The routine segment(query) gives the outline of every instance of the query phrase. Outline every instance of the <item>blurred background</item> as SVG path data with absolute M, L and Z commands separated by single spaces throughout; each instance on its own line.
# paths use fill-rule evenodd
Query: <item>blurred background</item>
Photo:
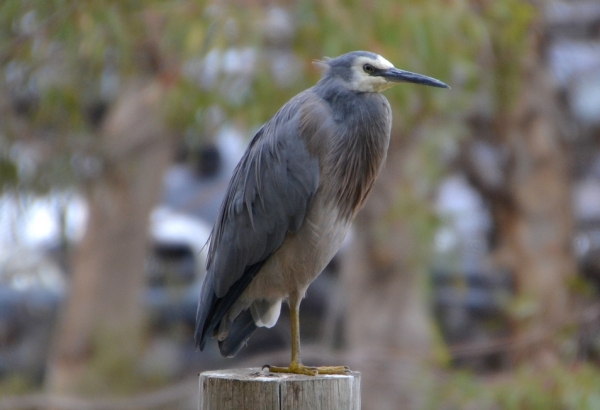
M 197 409 L 197 373 L 208 369 L 289 364 L 289 323 L 286 310 L 274 329 L 258 331 L 235 359 L 220 358 L 214 342 L 202 353 L 194 351 L 193 332 L 197 298 L 204 271 L 207 240 L 231 173 L 253 134 L 287 100 L 319 79 L 311 60 L 361 49 L 377 52 L 401 68 L 438 78 L 452 86 L 450 91 L 405 84 L 386 91 L 394 116 L 391 146 L 385 169 L 339 254 L 309 289 L 300 311 L 304 362 L 310 365 L 345 364 L 363 373 L 363 409 L 599 409 L 600 397 L 600 3 L 593 1 L 450 0 L 204 1 L 88 1 L 8 0 L 0 7 L 0 409 Z

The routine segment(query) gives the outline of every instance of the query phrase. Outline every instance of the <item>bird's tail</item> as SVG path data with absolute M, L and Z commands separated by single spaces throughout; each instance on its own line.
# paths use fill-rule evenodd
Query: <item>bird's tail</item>
M 207 338 L 211 336 L 225 315 L 238 299 L 259 271 L 264 263 L 264 260 L 247 268 L 241 278 L 232 285 L 223 297 L 217 298 L 214 292 L 214 275 L 212 271 L 207 272 L 201 289 L 196 319 L 195 338 L 196 347 L 203 351 Z M 252 334 L 253 331 L 248 334 L 245 340 Z
M 197 349 L 203 350 L 208 336 L 207 322 L 209 322 L 209 314 L 214 308 L 216 296 L 212 290 L 213 288 L 212 281 L 212 275 L 207 274 L 204 279 L 201 289 L 196 318 L 195 335 L 195 344 Z
M 228 357 L 232 357 L 236 355 L 245 344 L 257 328 L 252 316 L 250 309 L 246 309 L 240 313 L 233 322 L 225 339 L 219 342 L 219 347 L 221 355 Z

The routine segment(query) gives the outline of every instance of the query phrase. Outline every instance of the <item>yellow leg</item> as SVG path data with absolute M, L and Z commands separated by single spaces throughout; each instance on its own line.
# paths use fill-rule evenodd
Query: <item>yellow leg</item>
M 291 333 L 292 343 L 291 350 L 292 352 L 291 363 L 289 367 L 283 367 L 267 366 L 270 372 L 281 373 L 288 373 L 309 375 L 313 376 L 319 374 L 345 374 L 349 371 L 349 367 L 341 366 L 313 367 L 304 366 L 301 362 L 300 351 L 299 316 L 299 306 L 301 298 L 290 295 L 290 299 L 289 303 L 290 309 Z

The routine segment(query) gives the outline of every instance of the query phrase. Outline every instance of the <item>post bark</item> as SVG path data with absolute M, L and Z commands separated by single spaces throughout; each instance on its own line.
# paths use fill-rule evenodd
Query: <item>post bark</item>
M 200 391 L 199 410 L 231 410 L 235 409 L 256 410 L 282 410 L 303 409 L 326 410 L 360 410 L 360 386 L 361 376 L 359 372 L 351 372 L 346 375 L 322 375 L 312 376 L 269 373 L 258 368 L 209 371 L 200 374 Z

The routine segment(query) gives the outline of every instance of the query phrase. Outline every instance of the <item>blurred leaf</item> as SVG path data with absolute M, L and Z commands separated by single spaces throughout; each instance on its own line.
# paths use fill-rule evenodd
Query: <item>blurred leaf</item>
M 598 408 L 600 377 L 600 371 L 593 364 L 578 363 L 574 365 L 560 365 L 541 371 L 533 367 L 522 366 L 516 370 L 513 377 L 480 378 L 462 371 L 455 373 L 436 386 L 436 394 L 432 395 L 427 408 L 431 409 L 448 408 L 457 408 L 498 409 L 509 410 L 554 409 L 592 410 Z
M 5 158 L 0 158 L 0 185 L 4 191 L 8 187 L 12 187 L 17 185 L 18 181 L 18 171 L 16 165 L 11 161 Z

